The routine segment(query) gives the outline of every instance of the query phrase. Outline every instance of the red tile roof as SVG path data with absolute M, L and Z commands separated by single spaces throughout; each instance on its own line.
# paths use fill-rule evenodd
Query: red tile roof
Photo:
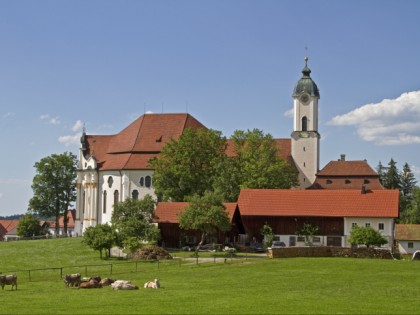
M 278 149 L 278 155 L 287 161 L 292 161 L 291 152 L 291 139 L 273 139 L 276 143 L 276 145 Z M 235 157 L 236 155 L 234 144 L 232 139 L 228 139 L 227 142 L 226 154 L 231 157 Z
M 6 233 L 10 232 L 12 230 L 19 224 L 19 220 L 0 220 L 0 224 L 6 231 Z
M 182 212 L 186 209 L 189 204 L 188 202 L 159 202 L 155 210 L 155 214 L 157 217 L 157 222 L 164 223 L 178 223 L 178 214 Z M 230 221 L 232 221 L 236 209 L 237 203 L 225 203 L 224 204 L 229 215 Z
M 369 165 L 366 161 L 344 161 L 338 160 L 340 161 L 331 161 L 320 171 L 315 175 L 318 176 L 348 176 L 379 176 Z
M 402 240 L 411 241 L 420 240 L 420 224 L 396 224 L 395 229 L 395 236 L 396 240 Z
M 207 128 L 189 114 L 144 114 L 119 133 L 115 135 L 86 135 L 87 148 L 86 155 L 93 155 L 97 161 L 99 170 L 132 169 L 150 169 L 148 163 L 151 158 L 157 155 L 169 140 L 178 138 L 186 128 Z
M 315 216 L 338 217 L 398 217 L 399 194 L 399 190 L 380 190 L 368 191 L 363 195 L 360 190 L 289 190 L 267 189 L 242 189 L 238 201 L 239 210 L 242 216 L 246 215 L 261 216 Z
M 69 210 L 67 213 L 68 218 L 67 227 L 69 229 L 73 229 L 74 227 L 74 223 L 76 212 L 76 210 Z M 59 219 L 59 227 L 62 228 L 64 227 L 64 216 L 61 216 Z M 48 221 L 49 225 L 50 228 L 53 229 L 55 228 L 55 220 L 51 221 Z

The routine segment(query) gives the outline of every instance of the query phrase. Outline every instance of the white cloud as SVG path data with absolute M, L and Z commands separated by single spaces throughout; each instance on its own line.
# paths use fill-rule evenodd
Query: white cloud
M 49 124 L 55 125 L 59 125 L 61 123 L 58 116 L 56 117 L 51 117 L 51 116 L 47 114 L 44 114 L 40 116 L 41 121 L 42 120 L 44 120 L 48 121 Z
M 60 136 L 58 139 L 59 142 L 63 144 L 67 147 L 73 145 L 79 145 L 80 143 L 81 132 L 77 134 L 73 135 Z
M 355 126 L 358 134 L 363 140 L 373 142 L 380 145 L 391 145 L 420 144 L 420 91 L 406 92 L 394 99 L 385 99 L 379 103 L 364 105 L 348 113 L 342 115 L 336 116 L 329 121 L 327 124 L 341 126 Z
M 82 121 L 81 120 L 77 120 L 75 124 L 73 125 L 72 130 L 72 131 L 76 132 L 82 130 L 82 129 L 84 125 Z
M 292 108 L 283 113 L 284 116 L 288 118 L 293 118 L 294 116 L 294 109 Z
M 3 115 L 3 119 L 4 117 L 5 119 L 10 117 L 15 116 L 15 113 L 11 112 L 7 112 L 7 113 Z
M 0 193 L 0 199 L 2 199 L 3 195 L 3 193 Z

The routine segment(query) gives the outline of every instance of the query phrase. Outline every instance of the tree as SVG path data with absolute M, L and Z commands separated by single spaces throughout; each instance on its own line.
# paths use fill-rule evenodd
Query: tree
M 313 237 L 315 235 L 319 233 L 319 228 L 309 223 L 304 223 L 302 228 L 298 231 L 297 232 L 298 236 L 304 236 L 305 240 L 305 244 L 310 245 L 312 245 Z
M 124 241 L 134 237 L 139 241 L 143 241 L 156 242 L 159 238 L 159 230 L 153 222 L 154 216 L 154 210 L 155 202 L 150 195 L 146 195 L 144 198 L 139 200 L 135 199 L 127 199 L 123 202 L 114 205 L 111 221 L 112 225 L 118 234 L 117 242 L 120 247 Z M 133 243 L 131 239 L 129 243 Z
M 402 194 L 410 199 L 413 195 L 414 190 L 417 182 L 414 175 L 411 170 L 410 166 L 406 162 L 403 167 L 403 170 L 400 177 L 400 185 Z
M 163 148 L 158 158 L 152 159 L 150 162 L 151 167 L 154 168 L 154 185 L 156 194 L 164 200 L 179 201 L 185 201 L 186 196 L 198 195 L 201 196 L 208 190 L 212 188 L 215 179 L 220 168 L 218 163 L 223 163 L 226 157 L 226 140 L 219 131 L 203 129 L 197 129 L 187 128 L 178 139 L 169 141 Z
M 397 163 L 391 158 L 390 162 L 388 163 L 388 167 L 386 172 L 384 175 L 384 187 L 387 189 L 400 189 L 401 187 L 400 176 L 399 171 L 396 165 Z
M 264 239 L 264 246 L 265 248 L 269 247 L 272 243 L 274 237 L 272 228 L 266 223 L 265 223 L 260 232 Z
M 77 159 L 75 155 L 69 152 L 66 152 L 60 155 L 55 154 L 41 159 L 40 161 L 35 163 L 36 173 L 33 179 L 32 187 L 34 196 L 29 200 L 29 211 L 44 217 L 55 217 L 56 235 L 59 231 L 59 219 L 62 215 L 64 219 L 64 233 L 67 234 L 67 225 L 68 219 L 67 212 L 71 203 L 76 200 L 76 171 Z
M 30 237 L 35 236 L 42 235 L 44 231 L 43 230 L 40 224 L 40 221 L 32 215 L 30 214 L 25 214 L 19 222 L 18 226 L 17 227 L 17 232 L 18 236 L 23 237 Z
M 403 219 L 403 223 L 410 224 L 420 224 L 420 187 L 415 187 L 417 188 L 414 188 L 411 202 L 407 209 L 406 214 L 406 215 Z
M 355 226 L 352 230 L 349 238 L 348 241 L 351 245 L 366 245 L 368 248 L 373 245 L 378 246 L 380 246 L 388 243 L 387 239 L 386 239 L 382 236 L 380 232 L 377 231 L 370 227 L 363 227 Z
M 102 252 L 105 248 L 106 252 L 106 256 L 109 257 L 110 255 L 110 251 L 115 242 L 115 234 L 111 226 L 107 224 L 100 224 L 95 226 L 91 226 L 85 229 L 83 236 L 83 243 L 84 243 L 94 250 L 99 251 L 100 255 L 100 259 L 102 259 Z
M 225 201 L 236 201 L 238 197 L 241 188 L 272 189 L 288 189 L 298 185 L 298 174 L 287 161 L 278 156 L 278 148 L 275 141 L 270 134 L 265 134 L 260 130 L 255 129 L 246 131 L 236 130 L 232 136 L 234 156 L 229 158 L 226 163 L 222 164 L 222 170 L 218 173 L 222 175 L 216 182 L 215 190 L 224 192 Z
M 384 186 L 385 186 L 385 175 L 387 171 L 387 168 L 382 165 L 381 161 L 379 161 L 379 163 L 376 169 L 377 173 L 379 176 L 380 183 Z
M 223 231 L 227 231 L 231 229 L 231 225 L 228 213 L 222 201 L 221 196 L 213 192 L 207 192 L 202 196 L 196 195 L 188 198 L 189 204 L 185 211 L 179 214 L 178 218 L 180 228 L 187 230 L 197 230 L 201 231 L 201 238 L 197 247 L 197 251 L 204 242 L 207 235 L 211 234 L 218 230 Z

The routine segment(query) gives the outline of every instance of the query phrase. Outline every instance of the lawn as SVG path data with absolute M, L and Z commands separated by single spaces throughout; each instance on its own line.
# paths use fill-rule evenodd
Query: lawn
M 195 260 L 177 260 L 158 263 L 139 263 L 136 272 L 134 264 L 116 260 L 100 260 L 99 255 L 80 243 L 80 239 L 63 239 L 59 240 L 25 241 L 10 243 L 0 243 L 0 272 L 52 267 L 64 267 L 65 272 L 77 265 L 114 264 L 111 276 L 108 267 L 88 267 L 89 276 L 99 273 L 103 277 L 130 280 L 141 288 L 135 291 L 114 291 L 109 287 L 98 289 L 85 290 L 65 287 L 55 270 L 51 274 L 43 270 L 29 281 L 26 271 L 18 272 L 19 286 L 17 291 L 11 291 L 8 285 L 0 294 L 1 303 L 0 314 L 187 314 L 407 314 L 420 313 L 420 281 L 418 277 L 420 270 L 420 263 L 407 260 L 388 260 L 333 258 L 300 258 L 278 259 L 242 257 L 224 260 L 220 257 L 217 264 L 211 259 L 197 265 Z M 160 278 L 162 287 L 158 290 L 142 289 L 142 283 L 153 278 Z

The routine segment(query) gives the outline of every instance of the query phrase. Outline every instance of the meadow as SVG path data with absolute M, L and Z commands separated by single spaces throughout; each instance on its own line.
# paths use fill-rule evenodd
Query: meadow
M 246 257 L 213 260 L 209 259 L 197 261 L 184 258 L 161 262 L 141 262 L 137 264 L 116 259 L 100 260 L 98 254 L 82 244 L 80 238 L 71 238 L 34 241 L 0 242 L 0 270 L 3 274 L 16 271 L 18 278 L 18 291 L 12 290 L 8 285 L 0 294 L 0 314 L 411 314 L 420 313 L 420 263 L 408 260 L 390 260 L 335 258 L 304 258 L 270 259 L 264 256 L 258 258 Z M 141 288 L 134 291 L 115 291 L 108 287 L 86 290 L 66 287 L 60 277 L 60 269 L 32 271 L 30 281 L 27 269 L 62 268 L 64 273 L 80 270 L 83 276 L 86 269 L 89 276 L 98 275 L 118 279 L 130 280 Z M 143 282 L 159 277 L 162 287 L 157 290 L 142 288 Z M 112 273 L 107 264 L 112 264 Z

